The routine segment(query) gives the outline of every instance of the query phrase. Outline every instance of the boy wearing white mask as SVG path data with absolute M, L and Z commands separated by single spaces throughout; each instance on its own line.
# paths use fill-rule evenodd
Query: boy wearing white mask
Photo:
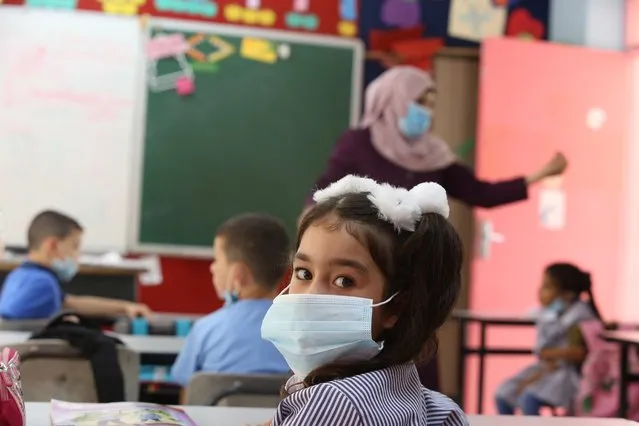
M 314 195 L 315 205 L 303 216 L 299 229 L 293 276 L 287 293 L 277 297 L 262 324 L 262 335 L 278 348 L 295 374 L 284 387 L 289 396 L 280 402 L 271 426 L 293 425 L 298 426 L 348 425 L 465 426 L 469 423 L 460 408 L 447 397 L 422 387 L 414 362 L 426 348 L 431 356 L 436 346 L 436 332 L 450 314 L 460 289 L 460 274 L 462 263 L 462 246 L 454 227 L 446 220 L 449 211 L 445 190 L 435 183 L 422 183 L 410 191 L 379 184 L 372 180 L 349 175 Z
M 76 220 L 59 212 L 48 210 L 35 215 L 28 229 L 28 259 L 6 277 L 0 295 L 0 316 L 9 319 L 44 319 L 54 316 L 63 308 L 86 315 L 105 316 L 127 315 L 131 317 L 151 315 L 151 310 L 145 305 L 122 300 L 90 296 L 77 296 L 63 293 L 61 283 L 70 281 L 77 272 L 83 228 Z
M 213 245 L 213 261 L 210 267 L 214 287 L 219 298 L 225 301 L 224 307 L 196 321 L 188 336 L 171 370 L 171 376 L 176 383 L 186 387 L 193 374 L 199 371 L 244 374 L 258 373 L 267 374 L 284 374 L 290 371 L 285 361 L 272 344 L 261 337 L 260 332 L 262 321 L 278 292 L 278 288 L 288 269 L 290 256 L 290 242 L 285 228 L 279 220 L 269 216 L 258 214 L 243 214 L 231 218 L 218 228 Z

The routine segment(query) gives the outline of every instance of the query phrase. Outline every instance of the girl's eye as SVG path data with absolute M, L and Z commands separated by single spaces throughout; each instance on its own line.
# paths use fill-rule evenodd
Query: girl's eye
M 334 281 L 335 285 L 336 285 L 341 288 L 347 288 L 352 287 L 354 286 L 354 282 L 351 278 L 344 276 L 338 276 Z
M 295 277 L 300 280 L 311 280 L 312 278 L 311 272 L 304 268 L 295 268 L 294 273 Z

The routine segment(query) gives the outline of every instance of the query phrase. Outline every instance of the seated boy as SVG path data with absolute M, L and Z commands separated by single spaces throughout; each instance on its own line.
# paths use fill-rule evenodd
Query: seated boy
M 287 271 L 290 243 L 285 229 L 279 221 L 270 217 L 256 214 L 245 214 L 230 219 L 219 228 L 214 239 L 213 252 L 214 259 L 210 268 L 215 289 L 219 298 L 225 301 L 224 307 L 196 321 L 185 341 L 183 348 L 171 370 L 172 379 L 183 387 L 187 385 L 192 375 L 199 371 L 245 374 L 256 373 L 288 373 L 289 367 L 273 344 L 261 338 L 261 325 L 264 317 L 278 291 L 278 286 Z
M 148 306 L 121 300 L 90 296 L 77 296 L 63 293 L 61 282 L 71 281 L 78 269 L 79 251 L 83 229 L 77 221 L 59 212 L 49 210 L 39 213 L 32 221 L 28 230 L 28 259 L 6 277 L 0 295 L 0 316 L 9 319 L 42 319 L 54 316 L 63 308 L 90 316 L 106 316 L 127 315 L 131 317 L 140 316 L 148 316 L 151 312 Z

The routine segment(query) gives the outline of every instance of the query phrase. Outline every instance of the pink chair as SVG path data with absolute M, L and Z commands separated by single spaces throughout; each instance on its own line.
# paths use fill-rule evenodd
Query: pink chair
M 588 348 L 588 355 L 582 367 L 582 376 L 577 397 L 574 404 L 575 416 L 594 417 L 617 417 L 619 412 L 618 400 L 619 396 L 619 382 L 620 378 L 619 363 L 620 353 L 618 345 L 607 342 L 598 336 L 605 330 L 602 322 L 598 320 L 581 322 L 580 328 Z M 628 419 L 639 420 L 639 384 L 631 384 L 628 389 Z M 631 371 L 639 371 L 639 360 L 635 351 L 630 354 Z M 633 328 L 633 326 L 621 326 L 620 329 L 626 329 Z

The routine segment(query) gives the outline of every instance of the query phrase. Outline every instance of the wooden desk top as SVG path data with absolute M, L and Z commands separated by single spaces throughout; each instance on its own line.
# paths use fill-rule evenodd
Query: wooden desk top
M 86 264 L 81 264 L 78 273 L 84 275 L 102 275 L 121 276 L 136 275 L 140 273 L 146 272 L 146 268 L 142 267 L 133 261 L 125 261 L 120 265 L 114 265 Z M 14 258 L 10 259 L 4 259 L 0 260 L 0 271 L 9 272 L 13 270 L 23 262 L 23 258 Z

